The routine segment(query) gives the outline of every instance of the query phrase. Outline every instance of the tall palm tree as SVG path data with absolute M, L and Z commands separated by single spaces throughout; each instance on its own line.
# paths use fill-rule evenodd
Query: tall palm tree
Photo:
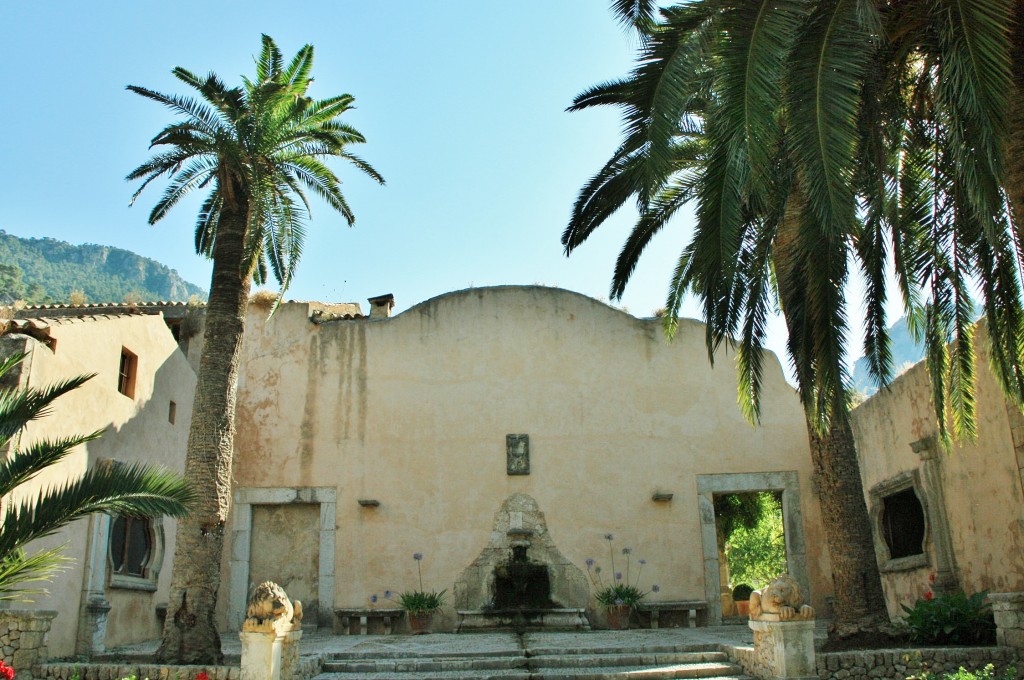
M 1007 208 L 1004 160 L 1008 95 L 1012 82 L 1010 54 L 1012 0 L 692 0 L 656 12 L 650 0 L 614 0 L 615 12 L 642 35 L 638 64 L 628 77 L 591 88 L 577 97 L 573 109 L 602 104 L 623 108 L 626 133 L 615 155 L 581 191 L 562 241 L 569 253 L 612 213 L 633 198 L 640 216 L 618 259 L 611 294 L 620 296 L 646 244 L 687 201 L 696 201 L 697 228 L 673 275 L 668 294 L 667 330 L 671 332 L 684 295 L 693 292 L 703 305 L 709 355 L 724 342 L 736 346 L 741 406 L 752 421 L 758 420 L 763 340 L 772 305 L 780 306 L 789 334 L 787 347 L 806 415 L 819 495 L 825 515 L 844 519 L 825 525 L 833 568 L 838 633 L 876 627 L 886 616 L 848 416 L 844 359 L 849 331 L 845 297 L 851 266 L 859 266 L 867 282 L 867 331 L 863 342 L 874 376 L 884 385 L 892 374 L 885 319 L 887 261 L 892 258 L 899 290 L 916 330 L 927 342 L 938 427 L 971 435 L 974 429 L 972 283 L 978 282 L 988 319 L 996 371 L 1009 397 L 1023 401 L 1019 231 Z
M 50 580 L 66 560 L 61 547 L 27 553 L 25 547 L 33 540 L 52 535 L 73 521 L 91 513 L 104 512 L 139 517 L 182 516 L 194 500 L 193 491 L 180 475 L 140 465 L 96 465 L 76 479 L 70 479 L 60 486 L 42 489 L 34 496 L 23 491 L 24 485 L 52 466 L 62 462 L 76 447 L 102 436 L 102 430 L 90 434 L 39 440 L 10 451 L 0 463 L 0 498 L 5 509 L 0 527 L 0 600 L 27 600 L 46 591 L 26 585 Z M 57 398 L 81 386 L 92 377 L 87 374 L 39 388 L 0 388 L 0 451 L 12 445 L 27 424 L 46 415 Z M 24 353 L 16 353 L 0 361 L 0 380 L 26 357 Z
M 196 188 L 210 190 L 198 215 L 195 233 L 196 251 L 213 259 L 211 288 L 206 310 L 204 339 L 186 460 L 186 477 L 195 484 L 200 499 L 196 511 L 179 526 L 167 620 L 159 657 L 180 663 L 219 663 L 222 657 L 214 616 L 220 577 L 220 562 L 230 496 L 238 358 L 251 282 L 263 283 L 271 272 L 284 291 L 290 282 L 301 253 L 310 206 L 305 193 L 313 192 L 352 224 L 355 219 L 341 191 L 339 178 L 323 162 L 330 158 L 343 158 L 382 184 L 384 180 L 371 166 L 348 150 L 350 145 L 366 141 L 358 131 L 338 119 L 353 106 L 353 96 L 346 94 L 317 101 L 307 96 L 313 61 L 313 47 L 306 44 L 286 66 L 274 41 L 264 34 L 254 80 L 243 77 L 243 85 L 229 89 L 215 74 L 200 77 L 179 66 L 172 74 L 198 93 L 198 98 L 163 94 L 132 85 L 128 89 L 168 107 L 182 118 L 164 128 L 153 138 L 151 146 L 162 149 L 128 175 L 128 180 L 143 180 L 133 200 L 154 180 L 167 174 L 168 186 L 148 217 L 155 224 L 185 195 Z

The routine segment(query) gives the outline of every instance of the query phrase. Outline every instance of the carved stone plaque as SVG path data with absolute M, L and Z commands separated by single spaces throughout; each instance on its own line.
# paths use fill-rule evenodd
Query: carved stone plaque
M 508 434 L 506 437 L 507 459 L 507 475 L 530 475 L 529 447 L 529 434 Z

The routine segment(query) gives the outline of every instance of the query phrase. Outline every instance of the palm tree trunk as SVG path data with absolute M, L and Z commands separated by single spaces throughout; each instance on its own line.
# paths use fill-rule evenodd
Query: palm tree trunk
M 888 622 L 888 617 L 856 452 L 845 404 L 839 402 L 829 420 L 829 430 L 821 435 L 808 417 L 807 428 L 817 491 L 823 517 L 828 518 L 823 524 L 831 561 L 834 604 L 833 634 L 839 637 L 875 631 Z M 806 295 L 802 270 L 819 265 L 812 250 L 800 244 L 800 222 L 805 205 L 805 198 L 798 180 L 794 180 L 786 204 L 784 217 L 778 231 L 773 256 L 782 311 L 790 338 L 800 338 L 802 330 L 791 312 L 799 307 L 795 298 L 799 295 Z M 801 391 L 813 391 L 813 385 L 800 385 Z M 803 312 L 809 315 L 817 312 L 809 305 Z
M 823 524 L 830 555 L 834 593 L 834 634 L 841 638 L 861 632 L 876 631 L 889 620 L 880 578 L 869 517 L 863 493 L 859 466 L 852 431 L 845 414 L 838 414 L 832 418 L 828 432 L 821 436 L 808 424 L 809 439 L 816 484 L 822 516 L 828 518 Z
M 188 443 L 185 475 L 195 490 L 198 501 L 192 513 L 178 523 L 169 602 L 162 642 L 156 655 L 161 662 L 219 665 L 223 659 L 215 618 L 225 531 L 231 496 L 234 424 L 238 365 L 251 278 L 242 270 L 247 207 L 242 204 L 222 213 L 214 247 L 211 288 L 206 310 L 204 338 Z

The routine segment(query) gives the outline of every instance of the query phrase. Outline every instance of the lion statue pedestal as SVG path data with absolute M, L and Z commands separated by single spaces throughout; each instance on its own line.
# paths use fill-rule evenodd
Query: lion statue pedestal
M 814 609 L 806 604 L 799 584 L 787 573 L 776 578 L 768 586 L 751 594 L 749 626 L 754 633 L 755 668 L 745 670 L 760 677 L 792 680 L 817 678 L 814 642 Z
M 301 627 L 302 611 L 301 601 L 291 601 L 283 589 L 275 582 L 267 581 L 255 587 L 250 595 L 245 622 L 240 633 L 242 645 L 241 664 L 241 680 L 292 680 L 298 677 L 299 663 L 298 643 L 302 635 Z

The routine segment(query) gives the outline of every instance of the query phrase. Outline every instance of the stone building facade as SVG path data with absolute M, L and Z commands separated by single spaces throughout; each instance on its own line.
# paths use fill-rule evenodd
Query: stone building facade
M 720 352 L 713 368 L 707 360 L 702 323 L 684 320 L 675 341 L 666 342 L 658 319 L 638 319 L 585 296 L 554 288 L 509 286 L 451 292 L 392 316 L 392 297 L 371 298 L 368 316 L 356 304 L 286 303 L 268 320 L 268 307 L 253 303 L 248 318 L 239 378 L 234 494 L 218 616 L 224 630 L 239 630 L 248 588 L 262 580 L 274 579 L 304 604 L 306 622 L 332 627 L 334 608 L 393 607 L 383 594 L 419 587 L 419 567 L 426 589 L 448 591 L 440 629 L 455 627 L 458 611 L 493 604 L 496 568 L 517 545 L 550 575 L 552 604 L 594 611 L 591 559 L 613 580 L 615 571 L 627 572 L 644 590 L 659 586 L 647 599 L 706 601 L 708 622 L 721 619 L 721 574 L 712 503 L 716 493 L 769 490 L 782 494 L 789 569 L 825 614 L 831 585 L 801 408 L 774 355 L 766 360 L 762 426 L 752 427 L 739 414 L 732 357 Z M 87 445 L 62 475 L 105 458 L 183 465 L 202 329 L 182 306 L 144 305 L 139 309 L 100 307 L 25 310 L 2 342 L 34 350 L 23 379 L 35 384 L 87 371 L 101 374 L 44 424 L 52 434 L 109 427 L 108 436 Z M 97 516 L 63 536 L 76 563 L 35 606 L 59 611 L 51 633 L 51 655 L 82 653 L 158 636 L 173 552 L 174 522 L 147 528 L 157 550 L 147 558 L 146 583 L 117 573 L 111 538 L 125 526 Z M 132 396 L 119 391 L 119 362 L 135 357 Z
M 930 591 L 934 593 L 961 589 L 967 592 L 1024 592 L 1024 420 L 1019 409 L 1005 400 L 989 364 L 989 352 L 983 324 L 977 335 L 977 439 L 959 442 L 946 451 L 939 438 L 931 397 L 931 387 L 925 363 L 916 365 L 854 410 L 853 421 L 864 491 L 874 526 L 876 549 L 890 616 L 903 617 L 902 605 L 910 605 Z
M 269 321 L 265 309 L 250 310 L 240 370 L 232 531 L 225 556 L 221 620 L 229 630 L 240 626 L 247 587 L 266 579 L 277 580 L 326 626 L 333 607 L 394 607 L 381 595 L 419 586 L 418 566 L 426 589 L 448 591 L 443 626 L 454 626 L 456 610 L 485 608 L 494 599 L 494 564 L 520 540 L 526 540 L 527 559 L 548 565 L 558 606 L 594 609 L 586 560 L 604 565 L 604 579 L 612 578 L 609 549 L 615 550 L 616 570 L 626 571 L 622 548 L 631 548 L 631 579 L 643 557 L 642 588 L 661 587 L 650 599 L 708 601 L 710 622 L 721 618 L 719 568 L 712 501 L 717 492 L 768 490 L 782 492 L 789 568 L 823 610 L 830 591 L 829 570 L 801 408 L 774 355 L 766 361 L 762 425 L 754 429 L 739 414 L 732 358 L 721 352 L 713 369 L 706 357 L 703 324 L 684 319 L 674 342 L 666 342 L 658 319 L 641 320 L 589 298 L 554 288 L 509 286 L 458 291 L 429 300 L 391 317 L 388 297 L 372 299 L 369 317 L 314 303 L 285 303 Z
M 103 437 L 80 446 L 69 457 L 18 489 L 20 494 L 35 495 L 42 488 L 60 483 L 103 461 L 118 463 L 144 462 L 182 471 L 196 376 L 162 316 L 119 309 L 80 309 L 52 308 L 31 310 L 9 323 L 0 338 L 0 356 L 22 351 L 29 354 L 11 376 L 10 387 L 41 387 L 76 375 L 96 373 L 84 386 L 56 400 L 52 414 L 28 425 L 18 444 L 23 447 L 35 440 L 106 430 Z M 48 585 L 49 595 L 37 598 L 29 606 L 42 611 L 57 611 L 47 636 L 51 656 L 87 654 L 117 645 L 151 639 L 159 635 L 162 607 L 166 603 L 176 524 L 171 518 L 151 521 L 95 514 L 36 544 L 40 549 L 65 545 L 65 554 L 73 559 Z M 17 601 L 7 606 L 26 607 Z

